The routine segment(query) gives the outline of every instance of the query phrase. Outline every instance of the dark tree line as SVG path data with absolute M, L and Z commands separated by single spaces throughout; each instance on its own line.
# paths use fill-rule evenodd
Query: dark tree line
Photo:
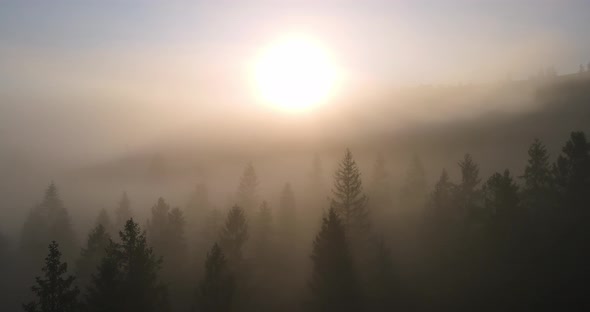
M 313 240 L 301 234 L 296 197 L 290 183 L 283 186 L 277 210 L 258 196 L 259 180 L 251 163 L 246 167 L 236 193 L 237 204 L 228 210 L 225 221 L 219 221 L 218 210 L 209 203 L 205 185 L 197 186 L 185 211 L 172 207 L 161 197 L 152 208 L 144 231 L 133 219 L 129 198 L 124 194 L 112 218 L 102 210 L 77 257 L 73 251 L 75 240 L 69 216 L 53 183 L 49 187 L 42 202 L 33 208 L 23 228 L 20 251 L 35 263 L 50 238 L 49 252 L 33 290 L 34 300 L 23 306 L 26 311 L 277 311 L 413 311 L 584 310 L 588 308 L 590 242 L 590 145 L 583 132 L 573 132 L 554 163 L 542 142 L 535 139 L 528 151 L 528 162 L 519 176 L 505 168 L 484 179 L 474 158 L 467 153 L 458 163 L 459 180 L 454 182 L 445 168 L 429 192 L 421 159 L 414 157 L 398 196 L 393 195 L 385 158 L 381 154 L 375 163 L 371 186 L 365 191 L 360 170 L 351 152 L 346 151 L 335 172 L 330 199 L 322 201 L 313 193 L 302 203 L 320 210 L 321 222 Z M 317 157 L 309 184 L 319 186 L 321 165 Z M 412 228 L 395 229 L 405 221 L 412 223 Z M 302 262 L 310 264 L 307 270 L 298 270 Z M 413 261 L 409 264 L 400 259 L 404 254 Z M 298 245 L 302 236 L 308 249 Z M 67 262 L 75 263 L 74 270 L 68 270 Z

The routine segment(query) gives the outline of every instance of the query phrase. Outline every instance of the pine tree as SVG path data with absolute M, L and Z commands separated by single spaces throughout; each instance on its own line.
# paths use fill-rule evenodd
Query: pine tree
M 95 276 L 93 276 L 93 282 L 89 289 L 89 294 L 87 300 L 87 311 L 106 312 L 157 312 L 166 311 L 168 307 L 166 287 L 158 281 L 158 274 L 162 261 L 154 253 L 147 243 L 145 233 L 141 233 L 140 226 L 131 219 L 126 224 L 124 230 L 119 233 L 121 243 L 111 242 Z
M 313 264 L 312 274 L 309 284 L 311 295 L 309 303 L 309 310 L 316 311 L 361 311 L 360 294 L 345 233 L 345 229 L 336 212 L 335 208 L 330 208 L 327 216 L 323 217 L 321 229 L 313 243 L 313 249 L 311 257 Z
M 263 201 L 260 207 L 256 217 L 255 228 L 255 233 L 254 242 L 257 256 L 260 262 L 267 262 L 270 255 L 271 250 L 272 227 L 272 211 L 267 202 Z
M 215 243 L 207 255 L 205 266 L 205 275 L 203 279 L 200 283 L 197 292 L 197 311 L 206 312 L 226 312 L 231 311 L 233 297 L 235 290 L 235 281 L 233 276 L 229 270 L 225 257 L 220 247 Z
M 73 285 L 76 278 L 72 276 L 64 277 L 67 272 L 67 263 L 61 261 L 61 254 L 58 244 L 53 240 L 49 246 L 49 253 L 45 260 L 45 265 L 42 269 L 44 277 L 36 277 L 37 284 L 31 288 L 38 299 L 22 306 L 26 312 L 60 312 L 79 311 L 79 306 L 78 299 L 79 289 Z
M 481 181 L 479 177 L 479 167 L 473 160 L 471 154 L 466 154 L 463 160 L 458 163 L 458 164 L 461 169 L 462 178 L 461 183 L 457 186 L 457 191 L 455 195 L 459 210 L 459 215 L 465 217 L 472 217 L 478 214 L 478 209 L 481 203 L 481 194 L 477 187 Z
M 524 183 L 522 193 L 523 199 L 523 203 L 527 210 L 536 212 L 540 210 L 546 214 L 553 204 L 553 183 L 549 161 L 549 155 L 545 147 L 540 140 L 535 139 L 528 151 L 529 158 L 522 177 Z
M 131 203 L 126 192 L 124 192 L 118 204 L 118 206 L 115 211 L 116 222 L 115 223 L 116 229 L 122 229 L 125 225 L 127 221 L 133 217 L 133 214 L 131 208 Z
M 387 171 L 385 159 L 381 153 L 378 153 L 373 169 L 373 175 L 371 189 L 371 207 L 373 207 L 372 212 L 378 214 L 378 216 L 373 216 L 377 218 L 385 217 L 383 216 L 388 212 L 387 210 L 391 205 L 391 187 L 389 181 L 389 175 Z
M 154 250 L 157 255 L 164 255 L 166 251 L 166 248 L 169 243 L 167 236 L 169 229 L 169 223 L 168 216 L 170 211 L 170 207 L 161 196 L 151 210 L 151 217 L 148 221 L 147 226 L 148 241 Z
M 248 163 L 244 171 L 239 184 L 237 192 L 237 201 L 239 206 L 243 208 L 247 212 L 251 212 L 259 205 L 259 200 L 257 191 L 259 183 L 258 178 L 256 172 L 252 163 Z
M 487 211 L 490 214 L 497 225 L 507 227 L 512 223 L 518 221 L 522 216 L 521 208 L 519 204 L 518 187 L 513 180 L 508 169 L 506 169 L 503 174 L 497 173 L 494 174 L 487 180 L 482 189 L 484 197 L 484 204 Z
M 407 172 L 404 184 L 401 189 L 400 200 L 400 205 L 408 211 L 414 211 L 423 208 L 427 198 L 425 170 L 419 157 L 415 155 Z
M 590 188 L 590 146 L 583 132 L 572 132 L 570 138 L 562 150 L 562 154 L 558 158 L 553 168 L 553 173 L 556 185 L 562 197 L 572 209 L 590 211 L 587 209 L 590 196 L 588 191 Z
M 114 229 L 114 227 L 110 217 L 106 209 L 101 209 L 96 219 L 95 223 L 96 227 L 98 225 L 102 225 L 107 234 L 113 233 Z
M 231 208 L 227 216 L 224 227 L 221 231 L 220 238 L 220 245 L 226 255 L 231 266 L 239 265 L 242 259 L 242 248 L 248 239 L 249 238 L 248 231 L 248 226 L 243 209 L 236 205 Z
M 109 245 L 111 238 L 102 224 L 98 224 L 89 234 L 87 240 L 86 247 L 82 248 L 81 251 L 80 256 L 76 264 L 76 268 L 78 284 L 84 287 L 90 284 L 92 276 L 106 254 L 106 250 Z
M 334 185 L 332 190 L 333 196 L 331 202 L 331 206 L 339 215 L 347 232 L 357 239 L 359 235 L 368 233 L 369 227 L 369 213 L 367 207 L 368 197 L 363 193 L 363 189 L 360 170 L 354 160 L 351 152 L 347 149 L 334 176 Z
M 52 182 L 47 189 L 43 201 L 32 209 L 23 227 L 22 233 L 21 246 L 22 250 L 29 259 L 37 259 L 42 257 L 44 247 L 52 240 L 59 241 L 66 259 L 72 259 L 76 252 L 76 241 L 70 218 L 67 210 L 64 206 L 58 192 L 57 186 Z
M 453 183 L 450 180 L 447 172 L 444 168 L 439 179 L 435 185 L 433 193 L 431 194 L 430 203 L 432 209 L 432 213 L 437 220 L 446 219 L 450 218 L 454 212 L 451 210 L 453 207 L 453 198 L 452 198 L 455 187 Z
M 288 242 L 292 242 L 295 236 L 297 224 L 297 218 L 295 197 L 291 187 L 291 183 L 286 183 L 281 193 L 278 220 L 279 229 L 280 229 L 282 237 Z

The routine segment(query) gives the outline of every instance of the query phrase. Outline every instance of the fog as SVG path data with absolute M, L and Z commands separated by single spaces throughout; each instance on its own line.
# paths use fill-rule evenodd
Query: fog
M 46 311 L 42 295 L 29 291 L 43 266 L 49 243 L 56 240 L 81 295 L 71 302 L 60 303 L 64 311 L 380 311 L 493 310 L 525 307 L 550 310 L 587 306 L 584 293 L 587 229 L 590 151 L 585 135 L 590 129 L 590 49 L 582 29 L 589 29 L 588 4 L 581 1 L 439 1 L 343 3 L 327 0 L 323 5 L 308 1 L 279 4 L 271 1 L 170 3 L 27 3 L 6 1 L 0 5 L 0 265 L 5 278 L 0 283 L 0 308 L 17 312 L 23 303 L 39 300 L 26 311 Z M 290 33 L 306 34 L 326 50 L 339 75 L 327 97 L 305 109 L 295 110 L 265 100 L 254 79 L 258 58 L 275 39 Z M 157 276 L 155 281 L 131 282 L 121 264 L 118 289 L 133 298 L 126 301 L 103 290 L 110 263 L 133 263 L 122 251 L 129 247 L 128 234 L 141 242 L 145 233 L 145 276 Z M 293 82 L 290 92 L 309 92 Z

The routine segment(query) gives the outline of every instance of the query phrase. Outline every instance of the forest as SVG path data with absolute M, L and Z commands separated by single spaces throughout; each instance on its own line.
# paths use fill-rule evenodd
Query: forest
M 162 197 L 154 203 L 145 222 L 135 217 L 133 199 L 124 192 L 115 209 L 99 211 L 93 228 L 84 236 L 77 236 L 66 203 L 62 201 L 57 183 L 51 182 L 27 217 L 17 245 L 2 243 L 2 296 L 8 311 L 21 309 L 19 298 L 25 311 L 346 311 L 533 310 L 537 311 L 582 310 L 587 307 L 588 253 L 588 209 L 590 182 L 590 145 L 584 133 L 574 131 L 566 140 L 554 163 L 541 139 L 530 142 L 527 165 L 516 173 L 502 168 L 487 178 L 480 176 L 477 160 L 467 153 L 453 168 L 443 169 L 433 188 L 428 188 L 421 159 L 415 155 L 398 196 L 392 196 L 388 166 L 383 155 L 377 155 L 372 172 L 361 173 L 351 150 L 344 150 L 329 185 L 324 184 L 321 157 L 315 156 L 305 195 L 296 194 L 289 183 L 284 184 L 278 205 L 272 206 L 261 197 L 257 188 L 260 182 L 254 165 L 248 162 L 240 178 L 233 206 L 217 207 L 209 201 L 207 184 L 197 184 L 184 208 L 173 207 Z M 452 181 L 446 170 L 460 172 L 460 179 Z

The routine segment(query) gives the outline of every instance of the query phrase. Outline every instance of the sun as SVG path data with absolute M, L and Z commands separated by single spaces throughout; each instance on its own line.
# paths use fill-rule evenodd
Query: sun
M 337 71 L 332 58 L 321 44 L 309 38 L 302 36 L 289 36 L 269 45 L 263 52 L 255 64 L 254 73 L 257 92 L 264 102 L 278 108 L 290 111 L 300 111 L 309 109 L 324 102 L 332 95 L 338 79 Z

